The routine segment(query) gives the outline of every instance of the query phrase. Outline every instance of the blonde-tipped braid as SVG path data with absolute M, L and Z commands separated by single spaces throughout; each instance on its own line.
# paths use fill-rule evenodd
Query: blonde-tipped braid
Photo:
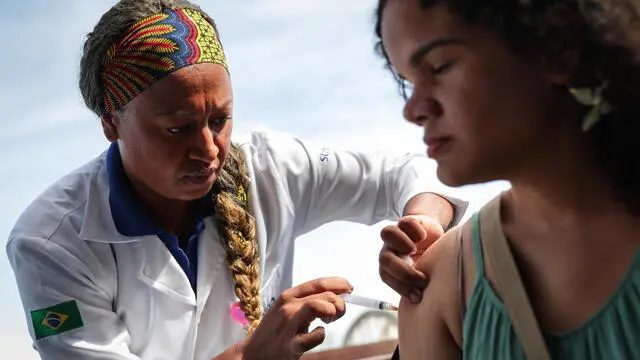
M 235 293 L 240 301 L 240 306 L 248 321 L 247 333 L 251 334 L 259 324 L 262 316 L 262 306 L 260 292 L 259 252 L 255 234 L 255 220 L 251 212 L 248 195 L 250 187 L 247 168 L 243 154 L 237 146 L 232 146 L 219 177 L 213 196 L 217 215 L 217 228 L 224 242 L 227 254 L 227 262 L 233 276 L 235 285 Z

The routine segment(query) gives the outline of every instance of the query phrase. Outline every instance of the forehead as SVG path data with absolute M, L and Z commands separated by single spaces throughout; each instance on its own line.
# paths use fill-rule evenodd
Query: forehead
M 419 0 L 390 0 L 387 5 L 382 17 L 382 40 L 384 47 L 394 66 L 406 66 L 411 56 L 415 50 L 429 42 L 434 41 L 441 37 L 467 37 L 469 28 L 449 11 L 446 4 L 441 3 L 425 8 L 421 8 Z
M 205 63 L 184 67 L 168 75 L 155 83 L 148 89 L 142 93 L 139 97 L 140 102 L 151 103 L 155 106 L 202 106 L 206 105 L 210 106 L 219 105 L 231 99 L 232 95 L 232 91 L 230 79 L 228 73 L 221 65 Z

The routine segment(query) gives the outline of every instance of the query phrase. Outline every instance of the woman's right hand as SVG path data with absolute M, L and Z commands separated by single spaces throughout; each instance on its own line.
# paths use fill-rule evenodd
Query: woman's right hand
M 286 360 L 299 359 L 303 353 L 314 348 L 323 342 L 325 337 L 324 327 L 318 327 L 309 332 L 310 323 L 317 318 L 327 323 L 337 320 L 345 313 L 345 302 L 337 295 L 351 292 L 353 288 L 345 279 L 332 277 L 334 278 L 323 278 L 310 281 L 284 291 L 265 315 L 260 324 L 255 331 L 247 341 L 243 353 L 243 360 Z

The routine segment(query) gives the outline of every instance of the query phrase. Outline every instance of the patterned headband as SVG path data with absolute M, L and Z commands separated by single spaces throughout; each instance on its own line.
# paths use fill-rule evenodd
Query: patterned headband
M 104 88 L 104 106 L 103 115 L 119 110 L 154 83 L 170 73 L 187 66 L 202 63 L 212 63 L 221 65 L 228 71 L 224 50 L 214 27 L 203 13 L 190 9 L 168 10 L 141 20 L 130 27 L 120 41 L 110 47 L 103 61 L 102 84 Z

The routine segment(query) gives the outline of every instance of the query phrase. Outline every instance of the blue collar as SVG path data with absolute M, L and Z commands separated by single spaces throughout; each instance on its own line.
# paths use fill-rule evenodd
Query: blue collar
M 133 193 L 128 179 L 125 173 L 120 154 L 117 142 L 113 142 L 108 150 L 106 158 L 106 164 L 109 187 L 110 187 L 109 200 L 110 207 L 114 223 L 119 233 L 123 235 L 132 237 L 152 235 L 161 235 L 165 233 L 151 218 L 145 210 L 138 203 Z M 198 209 L 197 216 L 198 224 L 203 219 L 214 214 L 214 207 L 209 193 L 208 195 L 200 199 L 196 200 Z

